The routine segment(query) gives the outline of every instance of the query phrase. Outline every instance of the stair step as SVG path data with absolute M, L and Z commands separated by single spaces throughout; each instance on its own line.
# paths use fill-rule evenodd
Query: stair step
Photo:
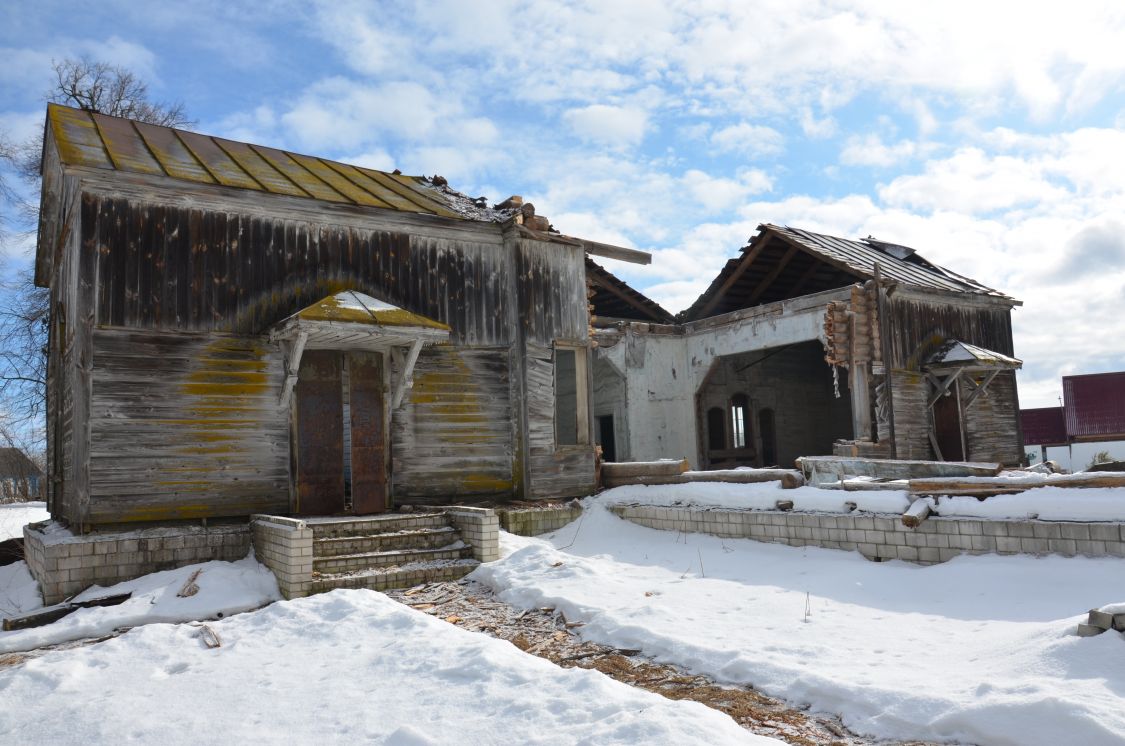
M 477 560 L 469 558 L 462 559 L 419 562 L 413 562 L 397 566 L 375 568 L 354 572 L 322 573 L 313 573 L 311 593 L 319 593 L 341 588 L 364 588 L 381 591 L 396 588 L 406 588 L 423 583 L 456 580 L 470 573 L 480 564 Z
M 411 563 L 432 561 L 455 560 L 473 556 L 471 547 L 458 540 L 451 544 L 436 548 L 414 549 L 401 549 L 386 551 L 376 551 L 330 556 L 313 556 L 313 572 L 328 573 L 351 572 L 384 567 L 397 566 Z
M 433 528 L 423 528 L 365 535 L 340 536 L 314 539 L 314 557 L 325 557 L 401 549 L 427 549 L 447 546 L 460 539 L 457 530 L 450 525 Z
M 350 536 L 367 536 L 382 533 L 388 533 L 429 528 L 435 528 L 449 525 L 448 517 L 443 513 L 418 513 L 416 514 L 393 514 L 357 517 L 307 519 L 307 524 L 313 531 L 314 539 L 345 537 Z

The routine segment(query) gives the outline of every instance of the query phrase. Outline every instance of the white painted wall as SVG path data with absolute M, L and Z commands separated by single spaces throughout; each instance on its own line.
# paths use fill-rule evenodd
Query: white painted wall
M 1110 454 L 1110 460 L 1125 461 L 1125 440 L 1111 441 L 1084 442 L 1067 445 L 1046 447 L 1046 460 L 1054 460 L 1061 469 L 1070 472 L 1076 472 L 1085 470 L 1096 455 L 1104 451 Z M 1025 452 L 1029 455 L 1032 465 L 1041 461 L 1041 446 L 1025 446 Z

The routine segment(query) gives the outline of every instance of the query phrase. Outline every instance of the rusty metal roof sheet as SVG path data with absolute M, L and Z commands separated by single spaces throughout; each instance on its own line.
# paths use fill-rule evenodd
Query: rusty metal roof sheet
M 1023 436 L 1025 445 L 1063 444 L 1067 442 L 1066 427 L 1063 407 L 1048 407 L 1044 408 L 1021 409 L 1020 413 Z
M 1125 436 L 1125 371 L 1108 373 L 1067 376 L 1062 378 L 1067 434 L 1072 437 Z
M 203 184 L 216 184 L 277 194 L 462 219 L 474 219 L 453 208 L 440 191 L 429 186 L 424 178 L 385 173 L 318 158 L 85 111 L 55 104 L 48 104 L 47 121 L 63 164 L 162 176 Z
M 877 263 L 884 278 L 919 287 L 990 295 L 1003 298 L 1008 297 L 971 279 L 926 261 L 914 249 L 869 238 L 857 240 L 841 238 L 786 226 L 764 224 L 759 226 L 759 231 L 770 231 L 829 261 L 866 277 L 872 277 Z

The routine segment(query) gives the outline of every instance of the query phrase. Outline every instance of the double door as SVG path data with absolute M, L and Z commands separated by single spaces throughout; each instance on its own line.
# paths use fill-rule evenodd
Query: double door
M 297 501 L 295 513 L 306 516 L 379 513 L 389 508 L 384 363 L 382 353 L 309 350 L 302 355 L 295 395 L 294 451 Z

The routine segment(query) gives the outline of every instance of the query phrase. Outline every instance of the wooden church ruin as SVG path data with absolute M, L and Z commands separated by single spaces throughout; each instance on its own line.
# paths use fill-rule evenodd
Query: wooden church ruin
M 927 262 L 905 247 L 765 225 L 692 307 L 675 317 L 595 263 L 595 256 L 647 264 L 649 254 L 562 235 L 518 197 L 491 208 L 448 188 L 443 179 L 407 176 L 51 105 L 47 112 L 36 283 L 51 290 L 48 359 L 48 505 L 54 521 L 26 529 L 28 562 L 49 603 L 84 588 L 197 561 L 243 557 L 250 546 L 277 575 L 287 597 L 344 586 L 375 588 L 461 574 L 496 555 L 497 515 L 483 504 L 583 496 L 595 491 L 595 445 L 616 461 L 687 457 L 697 468 L 789 464 L 797 456 L 838 453 L 886 457 L 1017 462 L 1021 455 L 1010 319 L 1013 299 Z

